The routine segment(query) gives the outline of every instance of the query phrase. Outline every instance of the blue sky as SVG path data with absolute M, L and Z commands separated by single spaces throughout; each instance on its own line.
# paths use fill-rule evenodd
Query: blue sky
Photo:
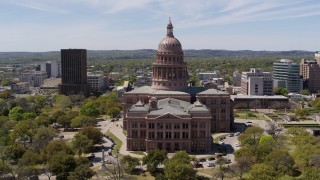
M 0 52 L 13 51 L 56 51 L 62 48 L 84 48 L 92 50 L 104 50 L 119 49 L 123 50 L 140 49 L 156 49 L 159 42 L 165 35 L 169 16 L 171 16 L 175 37 L 179 39 L 184 49 L 215 49 L 238 50 L 307 50 L 311 51 L 320 50 L 320 0 L 314 0 L 180 0 L 0 0 Z

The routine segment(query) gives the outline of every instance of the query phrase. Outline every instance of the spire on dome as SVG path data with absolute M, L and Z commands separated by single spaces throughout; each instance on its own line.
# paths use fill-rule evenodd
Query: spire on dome
M 171 37 L 175 37 L 173 35 L 173 27 L 171 22 L 171 18 L 169 15 L 169 22 L 167 26 L 167 36 Z

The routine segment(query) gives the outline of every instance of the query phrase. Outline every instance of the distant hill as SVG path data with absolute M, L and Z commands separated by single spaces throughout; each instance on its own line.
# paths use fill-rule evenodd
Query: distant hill
M 301 57 L 310 58 L 314 56 L 314 52 L 293 50 L 294 51 L 261 51 L 241 50 L 237 51 L 221 50 L 212 50 L 208 49 L 198 50 L 184 50 L 186 60 L 187 59 L 198 59 L 221 57 L 260 57 L 274 57 L 278 58 L 285 57 L 290 57 L 294 58 Z M 156 54 L 156 50 L 150 49 L 142 49 L 140 50 L 88 50 L 88 61 L 106 60 L 127 59 L 154 59 Z M 22 64 L 37 63 L 50 60 L 60 60 L 60 51 L 52 51 L 48 52 L 0 52 L 0 64 Z

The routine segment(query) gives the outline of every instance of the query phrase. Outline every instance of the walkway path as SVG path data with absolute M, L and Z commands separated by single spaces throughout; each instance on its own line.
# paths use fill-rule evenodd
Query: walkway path
M 140 155 L 132 153 L 131 152 L 126 150 L 127 144 L 126 137 L 123 133 L 123 121 L 121 120 L 113 122 L 108 121 L 104 121 L 105 123 L 103 127 L 103 124 L 101 130 L 103 134 L 104 132 L 105 134 L 108 130 L 112 133 L 117 137 L 118 137 L 121 142 L 122 140 L 122 145 L 120 148 L 119 153 L 123 155 L 129 155 L 133 157 L 142 158 L 145 156 L 141 155 Z

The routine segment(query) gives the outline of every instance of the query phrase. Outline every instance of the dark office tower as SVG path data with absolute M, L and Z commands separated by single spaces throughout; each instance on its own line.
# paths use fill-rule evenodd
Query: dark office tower
M 51 62 L 48 62 L 45 64 L 47 76 L 49 79 L 51 76 Z
M 59 85 L 59 93 L 62 94 L 66 95 L 77 94 L 82 94 L 86 96 L 86 97 L 89 96 L 90 88 L 89 84 L 87 82 L 87 54 L 86 49 L 61 49 L 61 62 L 62 80 L 62 84 Z

